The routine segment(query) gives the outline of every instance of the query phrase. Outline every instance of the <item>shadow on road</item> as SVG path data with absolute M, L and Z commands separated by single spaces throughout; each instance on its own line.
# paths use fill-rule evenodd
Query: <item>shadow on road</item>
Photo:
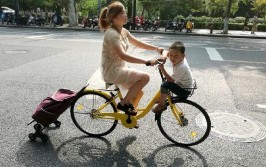
M 111 144 L 107 139 L 103 138 L 94 138 L 86 136 L 80 136 L 67 141 L 57 147 L 48 140 L 48 143 L 34 142 L 25 142 L 17 153 L 18 162 L 26 166 L 31 166 L 29 167 L 38 166 L 88 166 L 92 167 L 107 166 L 134 166 L 138 167 L 142 166 L 138 159 L 132 155 L 127 147 L 131 145 L 137 138 L 134 136 L 129 136 L 120 140 L 116 142 L 115 151 Z M 162 146 L 153 151 L 148 157 L 142 159 L 145 164 L 149 167 L 164 166 L 186 166 L 195 164 L 197 166 L 201 166 L 208 167 L 205 159 L 200 153 L 195 150 L 191 148 L 178 147 L 175 145 L 165 145 L 167 146 Z M 177 149 L 180 154 L 176 154 Z
M 182 147 L 172 144 L 169 145 L 165 145 L 160 147 L 153 151 L 153 153 L 148 156 L 149 157 L 143 159 L 147 167 L 152 167 L 163 166 L 174 167 L 199 166 L 208 167 L 207 162 L 203 155 L 202 155 L 196 150 L 192 148 L 188 147 Z

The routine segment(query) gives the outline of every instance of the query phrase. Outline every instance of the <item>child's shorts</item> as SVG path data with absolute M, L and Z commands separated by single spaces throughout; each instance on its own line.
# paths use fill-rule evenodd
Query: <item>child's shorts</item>
M 168 91 L 170 91 L 175 94 L 180 98 L 183 99 L 187 99 L 191 92 L 192 91 L 188 91 L 180 87 L 179 85 L 172 82 L 163 82 L 161 85 L 161 92 L 162 94 L 166 94 L 170 92 Z

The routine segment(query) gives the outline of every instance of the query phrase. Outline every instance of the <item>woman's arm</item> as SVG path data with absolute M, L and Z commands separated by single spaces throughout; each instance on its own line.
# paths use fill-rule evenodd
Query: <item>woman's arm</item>
M 169 51 L 165 50 L 164 49 L 161 53 L 161 56 L 157 59 L 161 62 L 163 62 L 163 65 L 165 63 L 169 53 Z
M 139 40 L 129 33 L 130 32 L 126 30 L 126 32 L 129 42 L 137 47 L 148 50 L 150 50 L 157 51 L 160 55 L 163 50 L 163 48 L 160 48 L 150 44 L 143 42 Z
M 155 60 L 145 60 L 135 57 L 134 57 L 130 55 L 125 52 L 121 45 L 116 45 L 113 47 L 113 51 L 115 55 L 117 55 L 122 59 L 128 62 L 132 63 L 141 64 L 152 65 L 152 66 L 156 64 L 158 62 Z

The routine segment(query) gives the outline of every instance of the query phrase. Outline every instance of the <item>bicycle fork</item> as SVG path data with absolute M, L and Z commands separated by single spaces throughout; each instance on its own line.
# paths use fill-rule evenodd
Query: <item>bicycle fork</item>
M 171 96 L 168 96 L 168 102 L 172 112 L 178 122 L 180 126 L 186 126 L 187 124 L 187 122 L 185 118 L 184 117 L 183 111 L 177 106 L 176 107 L 175 103 L 172 103 L 172 101 Z

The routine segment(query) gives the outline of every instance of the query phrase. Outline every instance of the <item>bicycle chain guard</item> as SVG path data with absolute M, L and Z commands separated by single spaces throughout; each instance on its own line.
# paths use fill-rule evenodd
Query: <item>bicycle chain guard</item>
M 120 120 L 121 120 L 122 125 L 127 128 L 134 128 L 137 124 L 137 118 L 136 117 L 131 115 L 123 114 Z

